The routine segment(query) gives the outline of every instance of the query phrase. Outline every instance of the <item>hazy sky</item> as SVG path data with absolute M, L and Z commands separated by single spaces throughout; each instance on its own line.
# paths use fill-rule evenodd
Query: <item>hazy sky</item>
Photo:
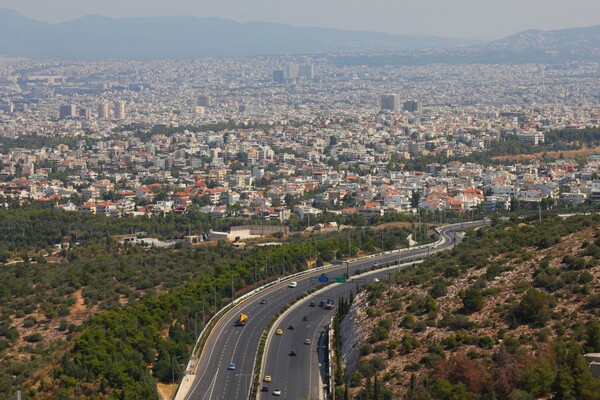
M 261 20 L 303 26 L 331 27 L 344 29 L 365 30 L 404 34 L 429 34 L 441 36 L 483 39 L 495 39 L 526 29 L 552 29 L 600 24 L 600 0 L 595 0 L 0 0 L 0 8 L 15 10 L 31 18 L 52 22 L 63 21 L 90 14 L 118 17 L 186 15 L 209 17 L 221 17 L 243 22 Z

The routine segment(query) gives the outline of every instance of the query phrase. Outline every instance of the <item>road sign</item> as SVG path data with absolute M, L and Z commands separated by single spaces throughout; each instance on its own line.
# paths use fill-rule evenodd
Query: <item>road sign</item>
M 347 279 L 346 277 L 336 277 L 335 280 L 336 283 L 346 283 Z
M 329 277 L 326 276 L 328 275 L 322 274 L 323 275 L 319 276 L 319 279 L 318 279 L 320 283 L 328 283 L 329 281 Z

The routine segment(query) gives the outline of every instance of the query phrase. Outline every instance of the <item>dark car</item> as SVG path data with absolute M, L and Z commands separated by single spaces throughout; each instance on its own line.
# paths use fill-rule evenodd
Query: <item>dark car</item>
M 263 298 L 260 302 L 260 304 L 264 304 L 262 305 L 266 304 L 266 300 L 264 299 Z
M 320 301 L 318 305 L 318 307 L 323 307 L 325 306 L 325 302 L 324 301 Z
M 295 326 L 291 324 L 288 326 L 289 331 L 290 330 L 294 330 L 295 328 Z
M 268 385 L 267 387 L 266 385 L 262 387 L 261 391 L 264 392 L 268 392 L 269 390 Z
M 316 305 L 315 301 L 311 301 L 309 304 L 310 307 L 315 307 Z
M 296 356 L 297 354 L 298 353 L 294 350 L 291 350 L 289 354 L 291 356 Z
M 304 316 L 302 320 L 303 321 L 308 321 L 308 316 Z

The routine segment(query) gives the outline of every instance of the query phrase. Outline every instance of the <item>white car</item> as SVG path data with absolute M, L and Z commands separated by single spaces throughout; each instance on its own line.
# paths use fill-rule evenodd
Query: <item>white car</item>
M 276 388 L 273 392 L 273 396 L 281 396 L 281 392 L 282 394 L 281 390 L 277 389 Z
M 288 286 L 289 288 L 293 288 L 297 287 L 297 282 L 295 281 L 291 282 L 290 282 Z
M 311 339 L 307 338 L 306 340 L 305 338 L 304 344 L 310 345 L 311 343 Z
M 379 279 L 378 278 L 374 278 L 373 281 L 374 282 L 379 282 Z

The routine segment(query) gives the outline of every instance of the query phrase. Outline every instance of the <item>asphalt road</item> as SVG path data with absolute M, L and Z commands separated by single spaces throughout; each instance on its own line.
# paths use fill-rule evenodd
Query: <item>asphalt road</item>
M 325 328 L 333 316 L 335 309 L 327 310 L 317 306 L 320 302 L 330 298 L 336 301 L 341 297 L 348 297 L 351 292 L 356 293 L 356 286 L 364 283 L 371 282 L 376 278 L 384 281 L 391 271 L 388 269 L 353 278 L 346 284 L 338 284 L 300 301 L 296 306 L 286 312 L 280 322 L 273 329 L 281 328 L 284 332 L 282 336 L 271 334 L 265 358 L 263 376 L 268 375 L 273 379 L 270 383 L 261 383 L 261 388 L 266 385 L 269 391 L 259 392 L 258 398 L 263 400 L 271 398 L 273 390 L 277 389 L 281 390 L 283 398 L 292 400 L 308 398 L 312 400 L 323 398 L 323 389 L 326 384 L 325 377 L 325 363 L 319 357 L 324 355 L 318 349 L 323 347 L 327 339 L 325 335 Z M 454 235 L 448 235 L 447 242 L 450 246 L 454 244 Z M 339 276 L 346 271 L 327 274 L 332 277 Z M 311 300 L 317 303 L 316 307 L 310 307 Z M 306 339 L 311 339 L 311 346 L 304 343 Z M 289 355 L 292 350 L 296 350 L 296 356 Z M 447 248 L 447 246 L 441 246 L 437 251 Z M 287 329 L 291 325 L 295 326 L 293 330 Z M 307 321 L 303 321 L 303 317 L 307 317 Z M 402 261 L 406 261 L 403 256 Z
M 272 383 L 260 383 L 269 388 L 269 392 L 260 392 L 259 399 L 270 399 L 274 389 L 280 389 L 284 399 L 296 399 L 310 397 L 310 399 L 319 399 L 324 373 L 320 368 L 325 366 L 319 358 L 318 348 L 326 343 L 326 337 L 320 340 L 325 328 L 335 313 L 335 309 L 329 310 L 318 306 L 319 302 L 330 298 L 336 301 L 341 297 L 347 297 L 352 291 L 356 292 L 356 283 L 337 284 L 325 292 L 314 296 L 309 296 L 288 313 L 274 329 L 279 328 L 283 329 L 284 335 L 272 335 L 266 354 L 262 379 L 266 375 L 272 376 Z M 386 273 L 381 273 L 364 279 L 371 279 Z M 306 339 L 312 340 L 310 346 L 304 343 Z M 310 307 L 310 301 L 315 301 L 317 306 Z M 296 350 L 296 356 L 289 356 L 292 350 Z M 295 325 L 293 330 L 287 329 L 291 325 Z M 306 315 L 307 321 L 302 320 Z
M 312 274 L 308 274 L 296 279 L 297 287 L 289 288 L 287 282 L 283 282 L 264 291 L 260 294 L 237 305 L 217 323 L 207 341 L 200 357 L 192 385 L 187 394 L 177 396 L 184 399 L 225 400 L 240 400 L 248 398 L 250 390 L 257 349 L 263 332 L 269 322 L 280 309 L 291 302 L 300 295 L 318 284 L 316 279 L 323 271 L 319 271 Z M 381 264 L 398 262 L 398 252 L 390 253 L 351 262 L 348 267 L 344 264 L 326 271 L 329 277 L 342 276 L 347 268 L 351 276 L 357 269 L 364 270 L 369 269 L 376 263 Z M 425 249 L 403 251 L 400 258 L 404 262 L 416 258 L 421 258 L 434 250 Z M 446 238 L 446 242 L 438 247 L 438 251 L 450 247 L 454 244 L 450 232 L 460 230 L 460 227 L 441 229 L 442 236 Z M 309 317 L 310 327 L 305 327 L 304 331 L 299 330 L 297 335 L 291 335 L 303 341 L 302 333 L 306 335 L 317 332 L 317 316 L 312 317 L 316 319 L 312 322 Z M 291 385 L 293 380 L 300 380 L 304 365 L 292 369 L 293 365 L 290 365 L 288 379 Z M 247 326 L 241 327 L 233 326 L 240 312 L 249 315 Z M 235 370 L 227 370 L 230 363 L 235 363 Z M 297 349 L 299 355 L 304 352 L 304 345 Z M 304 354 L 296 359 L 302 364 Z M 261 299 L 265 299 L 267 304 L 259 304 Z M 310 363 L 310 356 L 305 361 Z M 294 341 L 293 346 L 298 347 Z

